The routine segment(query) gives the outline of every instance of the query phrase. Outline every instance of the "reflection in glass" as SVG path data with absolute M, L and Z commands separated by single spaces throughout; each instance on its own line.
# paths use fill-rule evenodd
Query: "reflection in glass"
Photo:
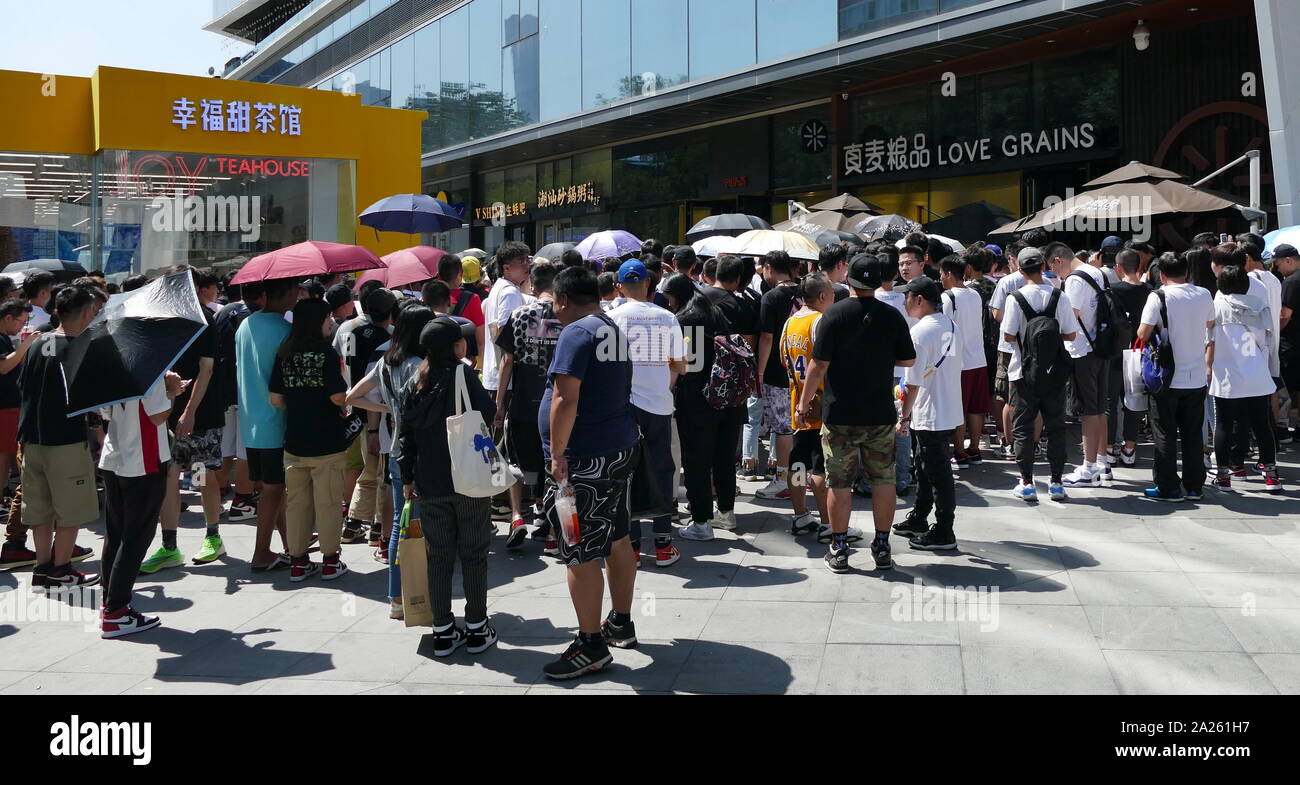
M 591 109 L 632 96 L 630 76 L 631 19 L 629 0 L 582 0 L 582 62 L 583 109 Z
M 837 42 L 837 0 L 757 0 L 757 23 L 758 61 L 763 62 L 826 46 Z
M 936 13 L 936 0 L 839 0 L 839 39 L 844 39 L 864 34 L 868 32 L 930 16 Z
M 503 103 L 512 127 L 518 127 L 537 122 L 539 118 L 538 56 L 539 46 L 538 37 L 534 35 L 503 49 Z
M 469 105 L 471 115 L 470 138 L 481 138 L 495 134 L 515 126 L 507 116 L 502 93 L 501 18 L 501 0 L 474 0 L 469 7 L 470 12 Z
M 469 7 L 463 7 L 441 19 L 441 85 L 439 111 L 444 133 L 443 145 L 450 146 L 466 141 L 470 138 L 469 72 Z
M 81 155 L 18 153 L 0 152 L 0 269 L 16 262 L 46 258 L 80 262 L 89 270 L 95 267 L 91 262 L 91 159 Z
M 391 99 L 390 104 L 393 108 L 406 109 L 413 108 L 411 103 L 415 96 L 415 36 L 407 36 L 393 45 L 390 50 L 391 66 Z
M 632 0 L 631 8 L 632 22 L 632 65 L 631 96 L 649 94 L 656 90 L 683 83 L 688 80 L 688 41 L 683 32 L 686 28 L 688 0 Z
M 581 0 L 541 0 L 540 60 L 540 112 L 542 121 L 579 113 L 582 109 L 581 32 Z
M 754 0 L 689 0 L 689 13 L 690 76 L 692 80 L 705 78 L 752 65 L 756 62 L 756 25 Z
M 435 22 L 419 30 L 413 35 L 415 51 L 415 69 L 413 109 L 424 110 L 429 114 L 423 124 L 422 135 L 422 151 L 426 153 L 444 146 L 441 119 L 441 82 L 440 23 Z

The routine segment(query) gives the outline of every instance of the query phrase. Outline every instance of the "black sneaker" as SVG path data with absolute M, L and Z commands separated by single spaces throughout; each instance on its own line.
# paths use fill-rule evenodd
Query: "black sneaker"
M 463 628 L 457 626 L 453 623 L 447 630 L 439 632 L 435 628 L 434 635 L 434 656 L 442 658 L 452 655 L 456 649 L 466 644 L 468 636 Z
M 534 518 L 534 528 L 530 536 L 532 540 L 545 542 L 550 536 L 550 532 L 551 526 L 549 521 L 544 518 Z
M 498 637 L 490 622 L 485 621 L 479 628 L 466 627 L 467 653 L 474 654 L 482 653 L 497 643 Z
M 584 644 L 580 638 L 576 638 L 564 653 L 555 661 L 543 667 L 545 677 L 555 680 L 570 680 L 599 670 L 612 662 L 612 656 L 603 640 L 591 645 Z
M 831 547 L 824 559 L 827 567 L 831 571 L 838 574 L 848 573 L 850 570 L 849 561 L 850 549 L 846 547 L 842 549 L 837 550 Z
M 607 644 L 616 648 L 625 649 L 635 648 L 638 642 L 636 635 L 634 622 L 630 620 L 624 625 L 620 626 L 613 622 L 614 611 L 611 611 L 601 626 L 601 634 Z
M 1184 498 L 1189 501 L 1200 501 L 1203 497 L 1203 492 L 1201 488 L 1198 488 L 1194 490 L 1185 490 L 1184 494 Z
M 366 541 L 365 525 L 363 522 L 353 519 L 348 519 L 342 530 L 341 539 L 342 544 L 354 544 Z
M 922 536 L 929 531 L 929 524 L 924 520 L 909 514 L 902 522 L 894 524 L 892 528 L 894 533 L 907 538 Z
M 368 541 L 368 545 L 371 547 L 378 547 L 384 543 L 382 532 L 382 527 L 378 525 L 372 525 L 369 532 Z
M 1276 440 L 1278 444 L 1284 445 L 1293 443 L 1293 436 L 1290 428 L 1277 428 L 1275 431 Z
M 49 574 L 53 571 L 54 567 L 53 562 L 44 564 L 36 564 L 33 568 L 32 582 L 31 584 L 33 591 L 46 591 L 51 585 L 49 578 Z
M 887 541 L 880 542 L 873 540 L 871 547 L 871 551 L 875 562 L 876 569 L 883 570 L 892 568 L 894 565 L 892 558 L 892 549 Z
M 930 551 L 947 550 L 954 550 L 957 546 L 955 536 L 951 530 L 941 531 L 937 526 L 931 528 L 925 533 L 919 536 L 912 537 L 909 541 L 910 548 Z

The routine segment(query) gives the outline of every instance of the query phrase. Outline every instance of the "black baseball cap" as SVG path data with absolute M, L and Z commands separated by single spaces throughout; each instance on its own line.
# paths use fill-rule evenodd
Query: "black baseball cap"
M 420 344 L 428 352 L 435 353 L 451 346 L 461 339 L 468 340 L 475 336 L 476 328 L 471 322 L 463 324 L 449 316 L 443 316 L 432 319 L 423 329 L 420 336 Z
M 1295 246 L 1288 244 L 1279 244 L 1273 250 L 1272 255 L 1272 259 L 1289 258 L 1300 258 L 1300 253 Z
M 328 289 L 325 293 L 324 300 L 330 305 L 332 309 L 336 309 L 352 301 L 352 289 L 346 284 L 336 284 Z
M 934 280 L 922 275 L 914 278 L 910 281 L 895 288 L 896 292 L 910 293 L 919 295 L 936 305 L 941 302 L 941 290 L 939 286 Z
M 324 286 L 317 280 L 313 278 L 308 278 L 298 284 L 299 288 L 305 290 L 311 297 L 319 299 L 323 298 L 326 293 Z
M 884 263 L 875 255 L 864 253 L 855 256 L 850 262 L 846 280 L 847 284 L 857 289 L 876 289 L 882 285 L 884 274 Z

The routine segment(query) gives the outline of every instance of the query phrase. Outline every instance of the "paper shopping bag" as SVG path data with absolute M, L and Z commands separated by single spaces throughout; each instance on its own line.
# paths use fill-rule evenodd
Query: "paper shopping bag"
M 434 619 L 430 601 L 428 580 L 427 557 L 424 537 L 403 539 L 399 544 L 399 558 L 401 567 L 402 598 L 404 622 L 407 627 L 432 625 Z

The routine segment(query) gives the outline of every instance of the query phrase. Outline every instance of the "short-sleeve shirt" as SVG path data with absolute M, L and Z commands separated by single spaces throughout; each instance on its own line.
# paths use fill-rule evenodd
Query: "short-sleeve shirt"
M 1087 275 L 1096 283 L 1097 287 L 1104 290 L 1109 284 L 1102 270 L 1091 265 L 1083 264 L 1066 278 L 1063 291 L 1069 298 L 1073 308 L 1078 310 L 1079 331 L 1074 340 L 1065 342 L 1073 358 L 1082 358 L 1092 353 L 1092 344 L 1089 339 L 1095 340 L 1097 329 L 1097 308 L 1099 296 L 1094 288 L 1077 276 Z
M 699 291 L 719 309 L 727 319 L 734 334 L 745 335 L 758 335 L 758 315 L 752 307 L 750 301 L 740 295 L 719 287 L 711 286 L 705 286 Z
M 158 379 L 143 398 L 113 405 L 100 411 L 109 422 L 98 468 L 123 477 L 137 477 L 158 473 L 171 457 L 165 422 L 155 425 L 148 418 L 174 408 L 173 402 L 168 399 L 164 379 Z
M 791 399 L 791 427 L 797 429 L 796 412 L 813 356 L 814 331 L 823 314 L 815 312 L 791 316 L 786 322 L 779 340 L 772 349 L 781 358 L 787 373 Z M 807 429 L 818 431 L 821 427 L 821 399 L 817 397 L 806 421 Z M 818 389 L 818 396 L 823 395 L 823 389 Z
M 785 389 L 789 383 L 784 365 L 781 360 L 779 348 L 777 344 L 787 319 L 801 307 L 798 283 L 780 283 L 761 296 L 760 305 L 759 334 L 772 335 L 772 345 L 763 374 L 762 384 Z
M 21 395 L 18 382 L 21 374 L 21 366 L 16 366 L 7 373 L 0 373 L 0 409 L 10 409 L 19 408 L 21 404 Z M 0 334 L 0 360 L 8 357 L 17 349 L 13 340 L 9 335 Z
M 1282 308 L 1291 309 L 1292 317 L 1288 325 L 1281 330 L 1281 338 L 1282 356 L 1292 360 L 1300 360 L 1300 269 L 1285 278 L 1282 282 L 1279 315 Z
M 330 396 L 348 391 L 342 376 L 340 359 L 333 347 L 323 344 L 318 349 L 297 352 L 287 357 L 276 356 L 267 390 L 283 396 L 285 405 L 284 451 L 298 457 L 318 457 L 336 454 L 348 448 L 342 408 L 332 402 Z
M 69 341 L 68 336 L 52 331 L 43 334 L 30 345 L 19 380 L 21 399 L 18 440 L 22 443 L 49 446 L 69 445 L 88 440 L 88 435 L 85 417 L 67 417 L 69 409 L 62 364 L 67 352 Z
M 1215 345 L 1214 360 L 1208 393 L 1215 398 L 1236 399 L 1269 396 L 1277 389 L 1269 369 L 1273 348 L 1262 330 L 1239 323 L 1229 318 L 1232 308 L 1226 296 L 1220 292 L 1215 297 L 1215 324 L 1211 332 Z M 1261 306 L 1266 307 L 1266 299 L 1255 297 Z
M 464 288 L 459 288 L 450 292 L 449 313 L 453 314 L 457 313 L 457 306 L 463 296 L 469 298 L 464 308 L 458 315 L 470 320 L 475 326 L 480 327 L 484 326 L 484 315 L 481 298 L 476 294 Z
M 1016 298 L 1008 296 L 1001 327 L 1002 334 L 1021 337 L 1029 321 Z M 1027 285 L 1017 290 L 1037 313 L 1041 313 L 1045 310 L 1056 287 L 1048 283 Z M 1059 299 L 1055 315 L 1062 336 L 1077 332 L 1078 325 L 1069 296 L 1062 292 Z M 1022 377 L 1022 358 L 1020 340 L 1013 343 L 1002 342 L 1010 349 L 1011 358 L 1008 364 L 1008 381 L 1019 381 Z
M 257 449 L 279 449 L 284 446 L 285 426 L 285 410 L 272 406 L 269 399 L 269 386 L 277 352 L 292 328 L 280 313 L 257 312 L 249 315 L 239 327 L 236 333 L 239 421 L 242 439 L 246 447 Z
M 215 360 L 217 353 L 213 315 L 207 308 L 203 312 L 207 325 L 170 369 L 186 380 L 195 381 L 200 371 L 201 360 L 205 358 L 213 361 L 213 371 L 215 375 Z M 215 379 L 210 379 L 203 399 L 199 404 L 195 417 L 194 429 L 196 433 L 224 426 L 224 408 L 220 404 L 220 398 Z M 194 384 L 190 384 L 174 401 L 167 425 L 174 430 L 189 404 L 194 390 Z
M 1210 335 L 1206 326 L 1215 320 L 1214 301 L 1208 290 L 1188 283 L 1164 285 L 1161 290 L 1165 295 L 1168 318 L 1168 330 L 1163 327 L 1160 298 L 1156 293 L 1150 295 L 1142 313 L 1141 324 L 1154 326 L 1166 337 L 1173 348 L 1174 372 L 1170 385 L 1171 389 L 1199 389 L 1207 386 L 1205 354 Z
M 629 449 L 637 443 L 639 435 L 631 410 L 630 398 L 633 370 L 625 347 L 611 346 L 608 341 L 623 341 L 622 334 L 604 314 L 582 317 L 564 328 L 557 342 L 549 374 L 548 385 L 537 414 L 544 455 L 549 462 L 551 455 L 550 412 L 556 374 L 580 379 L 581 387 L 576 416 L 566 450 L 566 456 L 571 459 L 594 458 Z
M 670 361 L 686 359 L 686 349 L 682 331 L 673 315 L 669 311 L 651 303 L 630 301 L 610 311 L 608 315 L 619 327 L 627 341 L 633 366 L 633 376 L 631 400 L 635 407 L 651 414 L 670 415 L 674 410 Z
M 956 360 L 959 364 L 961 370 L 969 370 L 987 367 L 987 360 L 984 353 L 983 320 L 984 308 L 979 293 L 964 286 L 945 290 L 942 294 L 942 312 L 955 323 L 960 347 Z
M 916 355 L 906 322 L 895 308 L 872 297 L 854 297 L 830 306 L 818 324 L 813 347 L 813 359 L 829 362 L 824 391 L 823 422 L 835 426 L 874 426 L 893 425 L 898 421 L 894 403 L 894 368 L 897 363 L 915 359 Z
M 498 348 L 513 358 L 511 377 L 510 417 L 515 418 L 535 418 L 547 388 L 548 376 L 556 345 L 563 326 L 555 316 L 552 300 L 538 300 L 514 310 L 509 316 L 496 341 Z
M 960 362 L 963 354 L 960 344 L 960 328 L 944 313 L 935 313 L 921 319 L 911 328 L 910 333 L 917 355 L 915 364 L 905 370 L 904 384 L 920 388 L 912 409 L 911 428 L 918 431 L 941 432 L 953 430 L 963 423 L 963 409 Z
M 483 382 L 486 389 L 495 391 L 499 384 L 499 359 L 491 328 L 504 328 L 511 313 L 525 304 L 522 292 L 517 285 L 502 277 L 495 282 L 486 300 L 483 310 L 487 332 L 483 349 Z

